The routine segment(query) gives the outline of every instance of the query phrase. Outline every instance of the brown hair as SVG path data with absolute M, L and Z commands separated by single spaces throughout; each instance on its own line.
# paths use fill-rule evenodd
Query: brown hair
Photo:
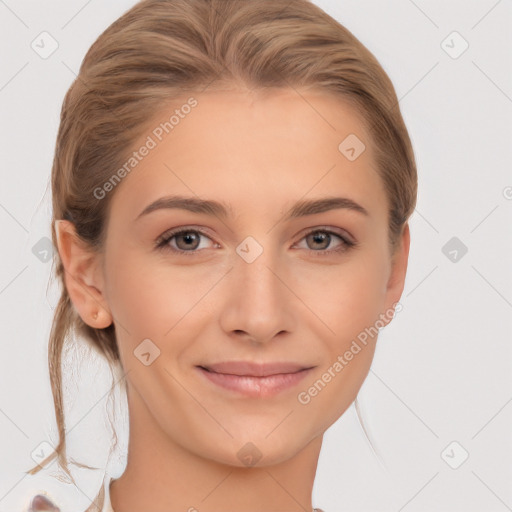
M 252 88 L 289 87 L 308 87 L 328 91 L 356 107 L 367 127 L 375 157 L 375 164 L 386 190 L 389 206 L 389 241 L 393 248 L 415 206 L 417 190 L 417 174 L 412 145 L 399 108 L 398 101 L 392 82 L 374 56 L 350 31 L 308 0 L 142 0 L 118 19 L 101 34 L 86 54 L 77 77 L 66 94 L 62 108 L 52 172 L 53 220 L 66 219 L 73 222 L 78 236 L 93 249 L 99 250 L 103 247 L 108 209 L 112 193 L 99 201 L 93 191 L 111 178 L 113 169 L 119 169 L 152 118 L 168 103 L 187 91 L 198 91 L 216 84 L 240 84 Z M 84 323 L 74 308 L 65 286 L 63 265 L 56 251 L 56 276 L 62 284 L 62 292 L 54 315 L 48 350 L 49 371 L 59 436 L 57 448 L 42 464 L 57 458 L 60 464 L 71 478 L 66 459 L 66 438 L 62 386 L 62 356 L 67 336 L 74 331 L 102 353 L 109 364 L 120 365 L 114 325 L 104 329 L 95 329 Z M 52 239 L 57 248 L 55 227 L 52 221 Z M 38 465 L 30 474 L 36 474 L 42 467 Z

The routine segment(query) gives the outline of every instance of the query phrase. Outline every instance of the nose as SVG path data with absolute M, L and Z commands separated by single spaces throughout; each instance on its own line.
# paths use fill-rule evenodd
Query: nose
M 297 308 L 298 300 L 287 284 L 290 279 L 289 273 L 276 256 L 269 250 L 264 249 L 254 260 L 237 255 L 234 261 L 234 266 L 225 278 L 223 285 L 225 287 L 223 295 L 224 299 L 221 306 L 220 321 L 221 327 L 228 336 L 244 339 L 257 344 L 267 343 L 280 333 L 292 332 L 295 327 L 298 313 Z

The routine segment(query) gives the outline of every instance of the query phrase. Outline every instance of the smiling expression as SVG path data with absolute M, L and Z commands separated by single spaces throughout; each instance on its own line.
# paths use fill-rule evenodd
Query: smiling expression
M 243 465 L 237 452 L 250 441 L 263 453 L 262 463 L 269 464 L 290 457 L 337 420 L 354 400 L 368 372 L 373 357 L 376 339 L 372 339 L 308 404 L 299 403 L 297 396 L 319 379 L 351 345 L 361 331 L 370 326 L 401 297 L 404 267 L 395 280 L 388 237 L 388 202 L 382 181 L 374 166 L 371 143 L 356 111 L 337 97 L 322 92 L 286 90 L 266 91 L 212 91 L 195 95 L 198 105 L 148 153 L 115 190 L 110 207 L 103 263 L 105 301 L 115 320 L 124 327 L 115 330 L 129 386 L 143 399 L 149 415 L 174 442 L 196 454 L 235 465 Z M 256 363 L 292 363 L 308 370 L 300 377 L 235 378 L 207 375 L 204 368 L 229 361 Z M 341 142 L 354 133 L 367 147 L 353 162 L 338 149 Z M 145 350 L 158 355 L 147 367 L 135 354 L 142 341 Z M 140 143 L 170 114 L 163 110 L 150 124 Z M 274 372 L 291 373 L 278 368 Z

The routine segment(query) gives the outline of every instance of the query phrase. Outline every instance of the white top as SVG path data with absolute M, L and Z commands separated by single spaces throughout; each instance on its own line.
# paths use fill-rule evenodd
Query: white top
M 114 511 L 111 504 L 110 495 L 110 484 L 113 479 L 113 477 L 106 476 L 105 480 L 104 481 L 104 498 L 105 496 L 103 507 L 100 512 L 114 512 Z
M 103 484 L 101 488 L 99 493 L 89 508 L 84 512 L 98 512 L 98 507 L 101 512 L 114 512 L 111 504 L 110 495 L 110 483 L 115 479 L 106 473 L 104 479 Z

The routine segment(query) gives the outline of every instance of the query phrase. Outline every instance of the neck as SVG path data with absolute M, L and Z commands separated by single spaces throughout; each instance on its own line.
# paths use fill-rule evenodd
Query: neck
M 110 489 L 111 504 L 115 512 L 131 512 L 135 510 L 150 510 L 154 512 L 165 512 L 179 510 L 190 512 L 213 512 L 232 510 L 239 512 L 308 512 L 312 510 L 312 490 L 323 436 L 314 437 L 303 449 L 287 460 L 275 464 L 250 467 L 239 467 L 202 457 L 171 439 L 154 420 L 138 393 L 130 388 L 128 395 L 130 415 L 129 441 L 127 466 L 121 477 L 112 482 Z

